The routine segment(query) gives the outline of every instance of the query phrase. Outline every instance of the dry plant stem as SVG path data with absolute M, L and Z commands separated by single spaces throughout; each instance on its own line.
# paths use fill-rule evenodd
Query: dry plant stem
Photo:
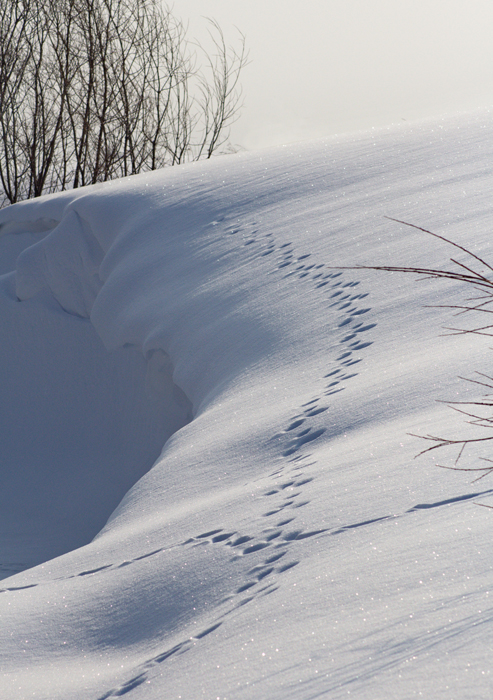
M 450 262 L 460 269 L 452 270 L 397 266 L 373 266 L 361 265 L 350 267 L 339 267 L 334 269 L 365 269 L 382 271 L 411 273 L 427 278 L 443 278 L 470 284 L 483 295 L 469 299 L 471 305 L 442 305 L 431 308 L 442 308 L 457 309 L 458 315 L 473 311 L 493 314 L 493 310 L 484 307 L 493 302 L 493 280 L 489 276 L 493 271 L 493 267 L 483 259 L 466 248 L 442 236 L 417 225 L 389 217 L 384 217 L 393 221 L 416 229 L 443 241 L 466 254 L 471 261 L 469 265 L 450 257 Z M 454 446 L 460 448 L 453 466 L 437 465 L 441 468 L 461 471 L 482 473 L 473 481 L 478 481 L 493 472 L 493 466 L 472 468 L 458 466 L 467 446 L 493 440 L 493 435 L 487 437 L 455 439 L 444 438 L 432 435 L 411 435 L 435 443 L 420 452 L 417 456 L 441 448 Z M 493 408 L 493 401 L 446 401 L 447 405 L 471 419 L 467 422 L 471 425 L 493 430 L 493 415 L 482 416 L 475 413 L 473 408 L 469 411 L 457 407 L 460 406 L 481 406 L 489 409 Z M 493 324 L 470 329 L 456 328 L 445 328 L 453 335 L 469 333 L 479 335 L 493 336 L 493 332 L 486 332 L 493 328 Z M 493 378 L 477 371 L 478 376 L 483 377 L 487 382 L 471 379 L 460 378 L 483 387 L 493 390 Z M 479 456 L 480 460 L 493 464 L 493 460 Z M 477 270 L 477 263 L 483 266 L 486 270 Z

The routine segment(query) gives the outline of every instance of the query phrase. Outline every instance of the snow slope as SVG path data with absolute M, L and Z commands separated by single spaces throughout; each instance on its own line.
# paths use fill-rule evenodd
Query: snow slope
M 493 503 L 493 482 L 470 483 L 468 474 L 437 469 L 431 456 L 413 460 L 422 444 L 408 433 L 458 433 L 463 421 L 435 399 L 477 397 L 482 390 L 457 378 L 489 367 L 488 339 L 469 336 L 441 337 L 439 325 L 451 325 L 451 312 L 429 306 L 461 302 L 465 293 L 457 284 L 333 267 L 364 264 L 444 265 L 451 253 L 437 240 L 383 218 L 387 215 L 428 227 L 492 259 L 493 116 L 481 114 L 220 158 L 26 202 L 0 211 L 2 349 L 0 569 L 5 577 L 0 586 L 0 696 L 6 700 L 100 700 L 125 696 L 132 700 L 372 698 L 488 698 L 493 630 L 491 511 L 474 503 Z

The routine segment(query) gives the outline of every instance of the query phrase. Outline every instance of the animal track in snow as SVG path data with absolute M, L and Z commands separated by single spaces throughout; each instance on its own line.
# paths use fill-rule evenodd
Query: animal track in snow
M 258 597 L 272 594 L 279 588 L 276 584 L 277 577 L 297 566 L 301 561 L 296 558 L 289 558 L 289 549 L 291 545 L 312 537 L 322 537 L 342 535 L 359 528 L 370 527 L 388 520 L 420 514 L 424 514 L 431 509 L 456 505 L 483 496 L 493 494 L 493 489 L 485 491 L 467 494 L 435 503 L 425 503 L 417 504 L 399 515 L 386 515 L 334 528 L 323 528 L 319 530 L 290 529 L 284 532 L 283 528 L 295 521 L 293 517 L 279 521 L 275 527 L 264 529 L 262 540 L 244 535 L 231 539 L 231 531 L 226 531 L 220 528 L 193 536 L 178 546 L 187 546 L 201 541 L 212 546 L 229 546 L 238 548 L 240 557 L 261 552 L 263 556 L 247 570 L 245 582 L 237 587 L 229 598 L 223 601 L 230 606 L 214 621 L 178 644 L 157 653 L 136 669 L 129 680 L 114 688 L 98 698 L 100 700 L 121 697 L 140 685 L 148 681 L 154 669 L 174 655 L 184 653 L 191 649 L 194 645 L 219 629 L 228 618 L 230 614 L 253 601 Z M 162 548 L 137 557 L 134 561 L 166 551 Z M 11 588 L 5 590 L 15 591 L 33 587 L 38 584 L 27 586 Z M 108 566 L 93 570 L 94 575 L 103 572 Z M 307 477 L 304 483 L 312 482 L 313 478 Z M 248 547 L 240 549 L 248 542 L 254 542 Z M 225 535 L 223 539 L 217 539 L 221 534 Z M 285 488 L 291 488 L 286 483 Z M 80 572 L 88 574 L 92 572 Z
M 170 648 L 159 651 L 135 671 L 130 679 L 109 691 L 98 700 L 122 696 L 149 680 L 150 670 L 174 655 L 184 653 L 216 632 L 231 613 L 260 596 L 273 594 L 277 589 L 282 576 L 300 563 L 299 559 L 288 554 L 294 550 L 299 554 L 301 541 L 331 534 L 330 529 L 309 530 L 297 525 L 297 511 L 310 503 L 306 494 L 315 478 L 306 471 L 315 463 L 310 461 L 306 450 L 328 430 L 324 422 L 331 407 L 327 397 L 344 389 L 347 382 L 357 374 L 346 371 L 348 367 L 362 360 L 355 355 L 372 344 L 363 335 L 377 325 L 365 321 L 364 316 L 371 310 L 367 307 L 361 308 L 360 303 L 368 294 L 354 293 L 359 281 L 345 281 L 342 272 L 329 271 L 323 263 L 318 263 L 311 253 L 297 254 L 291 242 L 278 245 L 273 234 L 263 235 L 255 221 L 244 223 L 237 221 L 228 226 L 223 220 L 226 235 L 235 237 L 235 245 L 239 243 L 249 258 L 270 267 L 270 273 L 279 275 L 289 284 L 303 284 L 325 299 L 329 307 L 342 314 L 335 321 L 335 329 L 339 329 L 341 336 L 341 351 L 337 353 L 332 366 L 321 380 L 324 385 L 313 398 L 303 404 L 281 433 L 279 454 L 280 466 L 268 479 L 271 483 L 262 496 L 272 501 L 272 505 L 259 522 L 273 525 L 262 529 L 256 534 L 237 531 L 230 527 L 218 527 L 194 535 L 182 542 L 142 553 L 133 559 L 107 564 L 80 572 L 74 576 L 104 576 L 108 570 L 130 566 L 139 561 L 161 555 L 176 547 L 229 548 L 232 562 L 244 562 L 245 570 L 244 580 L 223 600 L 227 608 L 217 619 Z M 366 523 L 339 528 L 340 532 Z M 20 587 L 3 590 L 20 590 L 26 587 Z
M 295 521 L 296 517 L 289 517 L 277 522 L 275 526 L 264 530 L 262 539 L 246 535 L 232 537 L 238 534 L 218 528 L 207 533 L 201 533 L 177 544 L 156 549 L 138 556 L 131 560 L 122 561 L 111 563 L 55 580 L 66 580 L 76 577 L 102 575 L 123 565 L 130 565 L 141 560 L 181 547 L 192 546 L 202 541 L 205 545 L 228 546 L 236 551 L 236 556 L 242 557 L 246 554 L 252 554 L 271 546 L 275 549 L 283 548 L 291 542 L 301 540 L 318 535 L 322 536 L 342 534 L 350 530 L 367 526 L 386 520 L 407 517 L 413 514 L 421 514 L 425 515 L 427 511 L 437 508 L 458 505 L 475 499 L 493 494 L 493 488 L 480 492 L 469 493 L 437 502 L 427 503 L 418 503 L 400 514 L 386 515 L 334 528 L 323 528 L 318 530 L 306 531 L 302 529 L 293 529 L 286 532 L 282 529 Z M 0 593 L 22 591 L 53 582 L 48 580 L 44 582 L 1 588 Z M 284 556 L 285 551 L 269 554 L 263 565 L 271 564 Z M 314 477 L 306 477 L 292 484 L 300 486 L 314 481 Z M 210 537 L 210 532 L 223 533 L 223 537 L 214 536 Z M 253 544 L 244 547 L 249 542 Z

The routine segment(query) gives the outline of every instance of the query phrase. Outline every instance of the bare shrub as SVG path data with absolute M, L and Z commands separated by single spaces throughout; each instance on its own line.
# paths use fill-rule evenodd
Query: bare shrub
M 0 0 L 0 180 L 5 204 L 51 192 L 77 187 L 211 156 L 226 146 L 231 125 L 237 118 L 241 104 L 240 74 L 247 61 L 244 36 L 240 35 L 239 50 L 228 47 L 219 25 L 210 21 L 214 54 L 208 54 L 187 40 L 184 25 L 156 0 Z M 203 54 L 205 67 L 198 68 L 198 53 Z

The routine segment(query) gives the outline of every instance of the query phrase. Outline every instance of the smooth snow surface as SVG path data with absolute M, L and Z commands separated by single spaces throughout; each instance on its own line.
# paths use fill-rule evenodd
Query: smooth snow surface
M 493 482 L 437 468 L 432 455 L 413 460 L 423 444 L 409 433 L 458 435 L 464 420 L 436 399 L 478 398 L 482 388 L 457 379 L 476 370 L 491 374 L 488 337 L 440 334 L 440 326 L 458 325 L 451 311 L 429 307 L 463 302 L 468 290 L 436 279 L 417 283 L 411 276 L 332 268 L 360 264 L 445 265 L 452 252 L 438 240 L 383 218 L 388 215 L 432 229 L 492 260 L 493 116 L 484 114 L 221 158 L 25 202 L 0 211 L 2 350 L 0 561 L 1 700 L 99 700 L 122 697 L 132 700 L 307 700 L 315 698 L 487 698 L 491 691 L 493 512 L 475 503 L 493 504 Z

